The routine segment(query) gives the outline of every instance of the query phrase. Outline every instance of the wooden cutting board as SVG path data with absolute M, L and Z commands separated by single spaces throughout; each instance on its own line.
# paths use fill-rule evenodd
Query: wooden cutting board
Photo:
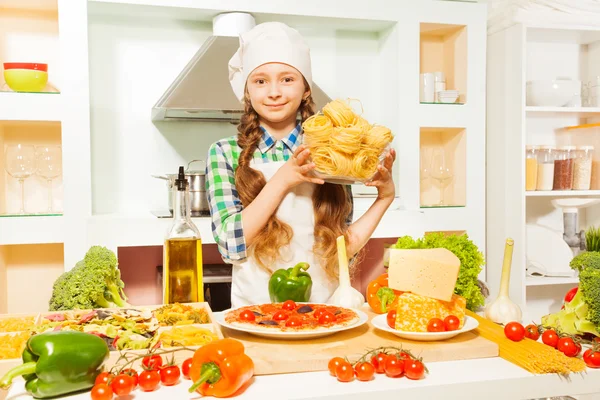
M 370 324 L 370 320 L 377 315 L 371 311 L 369 306 L 365 306 L 362 310 L 368 314 L 369 322 L 360 327 L 321 338 L 301 340 L 277 340 L 264 338 L 222 327 L 223 336 L 234 338 L 243 342 L 246 347 L 246 353 L 255 361 L 255 375 L 264 375 L 327 370 L 328 361 L 335 356 L 348 357 L 349 361 L 354 361 L 367 351 L 382 346 L 396 346 L 411 350 L 415 355 L 423 357 L 424 362 L 446 361 L 493 357 L 498 356 L 499 352 L 498 345 L 472 332 L 464 333 L 448 340 L 435 342 L 419 342 L 402 339 L 390 333 L 376 329 Z

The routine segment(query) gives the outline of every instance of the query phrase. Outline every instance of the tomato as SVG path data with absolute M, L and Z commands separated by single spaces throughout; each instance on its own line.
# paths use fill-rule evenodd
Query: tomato
M 290 317 L 286 322 L 285 326 L 288 327 L 300 327 L 302 324 L 302 320 L 296 317 Z
M 162 357 L 159 355 L 152 355 L 143 358 L 142 363 L 143 366 L 148 369 L 157 369 L 157 370 L 162 366 L 163 362 Z
M 113 391 L 110 386 L 109 386 L 105 383 L 99 383 L 101 384 L 97 384 L 92 388 L 91 393 L 91 399 L 94 400 L 109 400 L 113 398 Z
M 425 367 L 423 363 L 419 360 L 413 359 L 407 359 L 404 363 L 404 372 L 407 378 L 414 380 L 418 380 L 424 377 L 425 371 Z
M 338 380 L 342 382 L 349 382 L 353 380 L 354 376 L 354 371 L 351 364 L 348 362 L 344 360 L 344 362 L 340 363 L 336 368 L 335 370 L 336 374 Z
M 584 362 L 586 363 L 587 367 L 592 368 L 600 368 L 600 351 L 594 351 L 593 349 L 589 349 L 584 352 L 583 357 Z
M 156 390 L 160 383 L 161 378 L 159 372 L 155 370 L 145 370 L 140 373 L 139 378 L 139 386 L 142 390 L 147 392 Z
M 326 324 L 335 322 L 337 318 L 336 317 L 334 314 L 328 311 L 324 311 L 318 320 L 318 323 L 321 324 Z
M 323 308 L 319 308 L 315 310 L 313 314 L 313 317 L 318 320 L 321 316 L 322 314 L 326 312 L 327 311 Z
M 444 332 L 445 330 L 444 322 L 441 319 L 437 318 L 432 318 L 429 322 L 427 326 L 427 331 L 430 332 Z
M 135 382 L 133 377 L 129 375 L 123 374 L 119 374 L 112 380 L 111 387 L 115 395 L 120 396 L 124 396 L 130 394 L 134 387 Z
M 190 371 L 193 359 L 192 358 L 188 358 L 183 362 L 181 367 L 182 373 L 185 379 L 190 379 L 189 373 Z
M 574 298 L 578 291 L 578 287 L 575 287 L 573 288 L 567 292 L 564 298 L 564 302 L 568 303 L 569 302 Z
M 572 338 L 568 337 L 563 337 L 558 340 L 556 348 L 567 356 L 569 357 L 573 357 L 577 355 L 580 349 L 578 347 L 575 343 Z
M 552 347 L 556 348 L 559 339 L 557 334 L 554 330 L 550 329 L 543 332 L 542 337 L 542 341 L 543 343 Z
M 282 308 L 284 310 L 292 311 L 296 309 L 297 305 L 296 304 L 293 300 L 288 300 L 283 303 Z
M 398 377 L 402 375 L 404 371 L 404 360 L 393 355 L 387 357 L 384 367 L 385 373 L 388 377 Z
M 334 357 L 329 361 L 328 366 L 329 371 L 331 376 L 336 376 L 335 371 L 337 366 L 347 361 L 340 357 Z
M 368 381 L 372 379 L 374 375 L 375 371 L 375 369 L 373 365 L 369 362 L 360 362 L 355 365 L 354 369 L 356 376 L 359 381 Z
M 387 324 L 393 329 L 395 329 L 395 323 L 397 312 L 395 309 L 390 311 L 387 314 Z
M 179 380 L 181 374 L 178 365 L 169 365 L 160 369 L 160 375 L 161 383 L 165 386 L 171 386 L 176 384 Z
M 245 321 L 251 321 L 249 322 L 255 321 L 256 317 L 254 313 L 252 311 L 248 310 L 245 310 L 240 313 L 240 320 Z
M 518 342 L 522 340 L 525 336 L 525 328 L 518 322 L 510 322 L 504 326 L 504 332 L 507 338 L 513 341 Z
M 95 384 L 97 385 L 102 383 L 107 384 L 109 384 L 110 378 L 111 380 L 114 376 L 114 375 L 108 372 L 102 372 L 96 377 Z
M 273 316 L 273 320 L 278 321 L 284 320 L 288 318 L 289 316 L 288 312 L 281 310 L 282 311 L 277 311 Z
M 454 315 L 448 315 L 444 320 L 444 326 L 446 331 L 451 331 L 458 330 L 460 325 L 460 320 Z
M 384 353 L 378 353 L 371 358 L 371 362 L 373 365 L 375 369 L 376 373 L 381 374 L 385 372 L 385 363 L 388 357 L 388 355 Z
M 533 324 L 530 324 L 525 327 L 525 337 L 533 340 L 536 341 L 539 339 L 540 335 L 539 330 L 537 326 Z
M 131 368 L 126 368 L 128 369 L 124 369 L 120 372 L 123 374 L 126 374 L 130 376 L 134 379 L 134 390 L 138 385 L 138 380 L 139 382 L 138 374 L 136 370 Z

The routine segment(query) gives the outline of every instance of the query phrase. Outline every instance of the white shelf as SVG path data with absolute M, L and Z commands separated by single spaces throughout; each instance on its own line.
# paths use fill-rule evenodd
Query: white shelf
M 64 233 L 63 229 L 64 225 L 62 216 L 24 216 L 22 217 L 0 217 L 0 245 L 32 244 L 53 243 L 62 243 L 64 240 Z
M 54 93 L 41 94 L 35 93 L 0 92 L 0 123 L 3 121 L 61 121 L 61 98 L 60 94 Z
M 565 197 L 586 196 L 600 196 L 600 190 L 571 190 L 569 191 L 526 191 L 526 197 Z
M 544 286 L 557 285 L 578 284 L 580 278 L 576 277 L 538 277 L 526 276 L 526 286 Z
M 527 106 L 525 109 L 528 114 L 558 114 L 563 115 L 568 114 L 572 114 L 580 116 L 592 116 L 596 114 L 600 114 L 600 107 L 547 107 Z

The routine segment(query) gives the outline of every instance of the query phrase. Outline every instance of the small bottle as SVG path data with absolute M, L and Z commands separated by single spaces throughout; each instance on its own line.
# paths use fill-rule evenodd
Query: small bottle
M 163 264 L 163 304 L 204 302 L 202 256 L 202 244 L 200 234 L 197 228 L 191 220 L 191 208 L 189 196 L 189 183 L 185 176 L 184 167 L 180 165 L 178 176 L 174 183 L 173 194 L 173 223 L 169 229 L 165 240 Z

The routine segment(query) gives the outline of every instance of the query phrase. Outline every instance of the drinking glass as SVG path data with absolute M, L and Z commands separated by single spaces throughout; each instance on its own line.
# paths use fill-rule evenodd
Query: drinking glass
M 17 145 L 8 145 L 5 152 L 5 168 L 8 174 L 19 181 L 21 192 L 21 204 L 19 214 L 25 214 L 24 205 L 24 180 L 32 175 L 35 171 L 35 147 L 30 145 L 17 144 Z
M 432 160 L 431 172 L 431 176 L 437 181 L 440 187 L 440 206 L 446 205 L 444 201 L 444 192 L 447 187 L 450 183 L 453 177 L 453 172 L 451 167 L 447 161 L 445 153 L 443 148 L 436 148 L 434 152 Z
M 36 149 L 37 171 L 37 175 L 46 179 L 49 187 L 48 206 L 48 212 L 52 214 L 53 210 L 52 202 L 53 204 L 52 189 L 52 180 L 60 176 L 62 172 L 62 151 L 60 146 L 38 146 Z

